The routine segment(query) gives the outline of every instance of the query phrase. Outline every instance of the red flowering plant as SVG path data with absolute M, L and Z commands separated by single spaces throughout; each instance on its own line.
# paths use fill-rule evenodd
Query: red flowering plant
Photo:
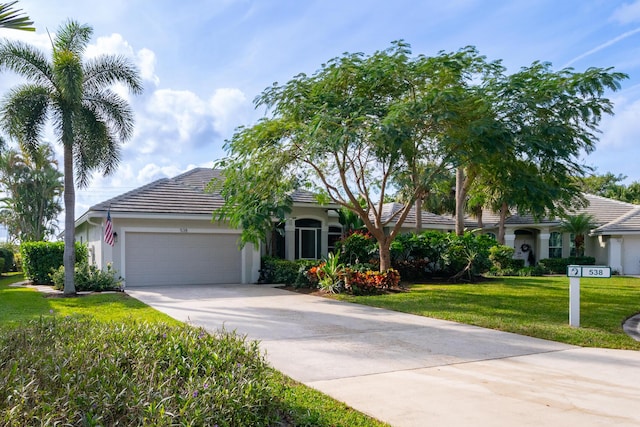
M 349 292 L 355 295 L 366 295 L 377 294 L 389 289 L 397 287 L 400 281 L 400 275 L 396 270 L 390 269 L 384 272 L 380 272 L 371 270 L 367 270 L 363 272 L 346 268 L 344 274 L 345 289 Z
M 305 273 L 306 276 L 310 283 L 314 287 L 318 285 L 320 279 L 323 278 L 324 272 L 323 274 L 322 267 L 323 269 L 325 263 L 324 262 L 317 265 L 319 266 L 314 266 L 308 269 Z

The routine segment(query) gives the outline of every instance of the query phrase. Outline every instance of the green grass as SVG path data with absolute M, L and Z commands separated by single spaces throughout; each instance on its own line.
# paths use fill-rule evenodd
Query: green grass
M 581 328 L 574 328 L 568 325 L 569 298 L 568 294 L 569 280 L 561 275 L 540 277 L 521 277 L 493 278 L 477 284 L 418 284 L 411 286 L 410 292 L 375 296 L 361 296 L 339 295 L 338 299 L 387 309 L 474 325 L 582 346 L 640 350 L 640 342 L 634 340 L 623 332 L 622 323 L 628 317 L 640 312 L 640 279 L 615 276 L 609 279 L 581 279 Z
M 150 322 L 163 322 L 176 325 L 181 323 L 134 299 L 123 293 L 110 293 L 94 294 L 72 298 L 48 297 L 33 287 L 12 287 L 7 285 L 25 280 L 21 273 L 10 273 L 10 275 L 0 278 L 0 325 L 13 325 L 20 322 L 36 319 L 43 315 L 53 314 L 62 316 L 86 314 L 100 321 L 126 322 L 140 320 Z
M 106 332 L 121 328 L 124 333 L 137 328 L 141 322 L 154 325 L 166 324 L 170 327 L 178 327 L 179 322 L 122 293 L 109 293 L 71 298 L 57 298 L 47 297 L 33 288 L 25 287 L 12 287 L 7 285 L 24 280 L 19 273 L 0 277 L 0 340 L 14 330 L 25 327 L 29 324 L 46 322 L 52 319 L 90 319 L 106 326 Z M 341 403 L 321 393 L 296 382 L 280 373 L 270 369 L 271 374 L 266 374 L 270 379 L 272 388 L 275 392 L 272 398 L 279 400 L 280 411 L 289 425 L 302 426 L 380 426 L 386 425 L 352 409 Z M 76 331 L 79 335 L 74 340 L 78 342 L 78 354 L 70 356 L 64 363 L 76 360 L 80 366 L 87 367 L 87 372 L 72 376 L 75 380 L 86 379 L 85 393 L 96 391 L 93 380 L 103 374 L 88 371 L 89 367 L 96 363 L 103 365 L 107 359 L 113 359 L 114 367 L 122 361 L 122 354 L 111 357 L 104 355 L 92 362 L 91 353 L 79 349 L 79 343 L 87 338 L 92 339 L 99 334 L 94 332 L 89 338 L 81 331 Z M 50 358 L 41 351 L 32 352 L 34 357 L 45 357 L 38 365 L 45 365 Z M 150 345 L 142 340 L 135 343 L 138 349 Z M 123 381 L 122 375 L 115 375 L 112 382 Z M 162 390 L 155 388 L 148 393 L 162 394 Z M 30 356 L 28 350 L 20 352 L 25 356 Z M 59 345 L 51 345 L 50 349 L 59 349 Z M 187 363 L 183 360 L 177 360 L 176 364 Z M 47 377 L 46 373 L 40 373 L 41 377 Z M 37 409 L 27 408 L 35 413 Z M 138 391 L 142 396 L 146 391 Z M 0 416 L 3 409 L 0 403 Z M 27 387 L 32 383 L 25 381 Z M 234 400 L 229 406 L 237 404 Z M 100 395 L 93 392 L 92 396 Z M 20 332 L 19 336 L 26 336 Z

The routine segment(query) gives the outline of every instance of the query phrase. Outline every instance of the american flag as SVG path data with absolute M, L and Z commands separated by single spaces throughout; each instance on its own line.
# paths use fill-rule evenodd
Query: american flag
M 106 221 L 104 236 L 104 240 L 108 245 L 113 246 L 114 246 L 115 241 L 114 243 L 113 227 L 110 214 L 110 210 L 108 210 Z

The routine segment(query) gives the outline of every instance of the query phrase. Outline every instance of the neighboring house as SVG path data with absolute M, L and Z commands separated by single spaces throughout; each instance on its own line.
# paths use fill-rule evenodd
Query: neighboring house
M 597 265 L 610 265 L 613 270 L 626 275 L 640 275 L 640 206 L 589 194 L 584 194 L 589 206 L 575 210 L 575 215 L 584 212 L 592 215 L 598 225 L 585 239 L 585 255 L 595 257 Z M 514 258 L 524 259 L 528 266 L 530 257 L 536 262 L 541 259 L 575 256 L 573 236 L 560 230 L 561 219 L 544 219 L 536 222 L 531 216 L 520 216 L 516 214 L 507 218 L 505 225 L 505 245 L 515 248 Z M 483 218 L 483 231 L 498 235 L 498 215 L 484 213 Z M 473 228 L 479 225 L 471 218 L 467 218 L 466 227 Z
M 292 194 L 293 208 L 289 218 L 274 231 L 267 245 L 257 249 L 250 244 L 239 250 L 240 231 L 231 228 L 223 222 L 213 221 L 213 212 L 224 203 L 219 195 L 206 192 L 205 187 L 220 172 L 207 168 L 196 168 L 173 178 L 162 179 L 93 206 L 76 221 L 76 240 L 88 244 L 91 262 L 103 269 L 109 262 L 125 279 L 126 286 L 225 283 L 254 283 L 258 280 L 261 255 L 267 253 L 287 259 L 318 259 L 330 252 L 343 233 L 337 214 L 338 205 L 319 205 L 311 192 L 297 191 Z M 599 225 L 586 240 L 585 254 L 594 256 L 598 264 L 608 265 L 622 274 L 640 274 L 640 206 L 588 195 L 590 206 L 582 210 L 593 214 Z M 515 257 L 529 259 L 529 253 L 537 261 L 542 258 L 570 256 L 572 248 L 571 235 L 559 232 L 559 220 L 534 221 L 531 217 L 514 215 L 506 220 L 506 244 L 516 249 Z M 422 212 L 422 229 L 450 232 L 456 227 L 451 217 Z M 112 247 L 104 242 L 104 229 L 108 210 L 111 216 L 116 243 Z M 390 220 L 389 227 L 393 227 L 393 215 L 403 206 L 396 203 L 384 204 L 384 220 Z M 497 217 L 485 214 L 483 232 L 497 234 Z M 415 211 L 411 210 L 402 228 L 403 232 L 415 231 L 416 223 Z M 468 217 L 466 226 L 471 229 L 477 227 L 477 222 Z

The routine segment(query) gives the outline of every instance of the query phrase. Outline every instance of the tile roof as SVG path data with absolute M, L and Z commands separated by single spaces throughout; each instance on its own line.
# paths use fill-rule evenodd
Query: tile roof
M 172 214 L 210 214 L 224 204 L 220 194 L 207 192 L 205 188 L 211 180 L 221 176 L 221 171 L 208 168 L 195 168 L 175 177 L 160 179 L 91 207 L 90 211 L 105 211 L 109 208 L 112 212 L 129 213 Z M 595 230 L 595 234 L 608 234 L 621 232 L 640 231 L 640 206 L 589 194 L 584 194 L 589 203 L 587 207 L 576 209 L 576 213 L 587 212 L 594 216 L 600 227 Z M 427 228 L 429 224 L 455 228 L 455 222 L 453 217 L 435 214 L 423 211 L 422 216 L 423 227 Z M 509 216 L 505 223 L 513 225 L 558 224 L 558 219 L 546 218 L 537 222 L 529 215 L 516 215 Z M 297 190 L 291 194 L 295 204 L 317 204 L 315 197 L 311 192 L 304 190 Z M 385 203 L 383 207 L 382 219 L 387 220 L 404 205 L 397 203 Z M 484 226 L 497 226 L 499 218 L 496 213 L 484 212 L 483 217 Z M 405 226 L 410 227 L 416 223 L 415 207 L 412 207 L 405 221 Z M 477 227 L 477 220 L 468 216 L 464 221 L 467 228 Z
M 627 214 L 640 206 L 637 205 L 590 194 L 584 194 L 589 203 L 588 207 L 577 209 L 576 213 L 586 212 L 594 216 L 599 224 L 605 224 L 615 220 Z
M 428 228 L 428 224 L 437 225 L 441 225 L 453 228 L 455 227 L 455 222 L 453 218 L 424 211 L 422 213 L 422 220 L 423 228 Z M 386 221 L 395 213 L 402 209 L 404 205 L 396 202 L 384 203 L 382 211 L 382 221 Z M 416 220 L 415 205 L 410 210 L 403 225 L 407 227 L 415 226 Z
M 581 207 L 571 211 L 573 214 L 586 213 L 593 215 L 599 225 L 602 225 L 618 219 L 640 206 L 590 194 L 583 194 L 588 203 L 587 207 Z M 543 224 L 552 225 L 561 223 L 559 218 L 544 218 L 537 221 L 530 215 L 523 215 L 513 214 L 506 219 L 506 224 L 513 225 L 526 225 Z M 497 226 L 499 222 L 499 214 L 491 212 L 483 212 L 483 226 Z M 465 217 L 465 226 L 469 227 L 473 227 L 477 226 L 477 220 L 470 216 Z
M 601 226 L 594 230 L 594 234 L 606 234 L 624 233 L 635 232 L 640 233 L 640 206 L 635 206 L 635 208 L 618 218 L 608 223 Z
M 221 177 L 221 171 L 208 168 L 195 168 L 173 178 L 163 178 L 90 207 L 90 211 L 105 211 L 109 208 L 112 212 L 131 213 L 191 214 L 205 214 L 209 215 L 215 210 L 221 207 L 225 203 L 219 194 L 205 191 L 206 186 L 214 178 Z M 294 203 L 315 203 L 315 199 L 312 193 L 302 190 L 297 190 L 292 195 Z

